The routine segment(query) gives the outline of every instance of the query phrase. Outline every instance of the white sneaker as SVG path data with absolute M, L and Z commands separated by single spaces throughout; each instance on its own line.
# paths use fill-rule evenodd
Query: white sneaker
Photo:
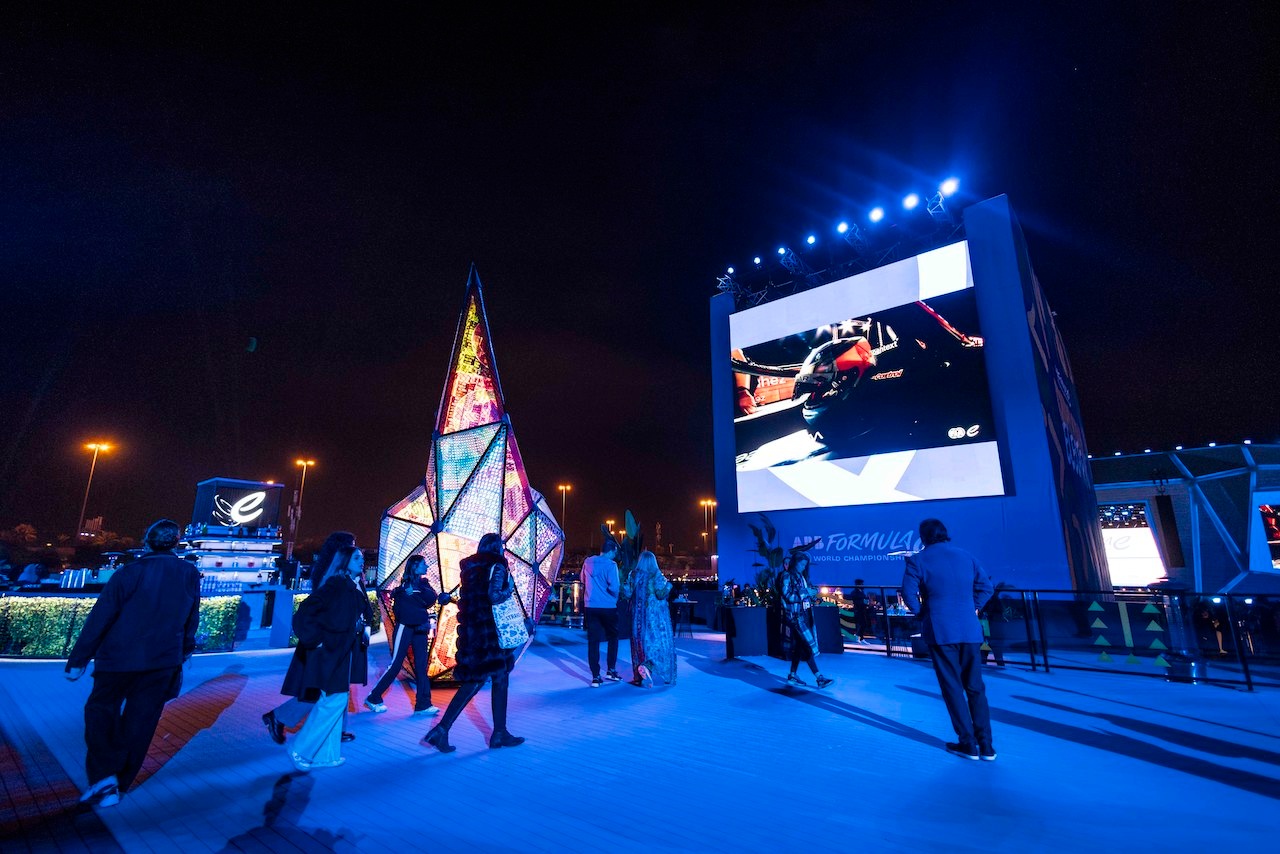
M 376 714 L 385 713 L 387 710 L 385 703 L 375 703 L 367 699 L 366 699 L 363 704 L 367 709 Z
M 119 795 L 116 775 L 111 775 L 98 781 L 91 786 L 80 796 L 79 801 L 94 806 L 112 806 L 119 803 Z
M 424 709 L 413 711 L 413 717 L 426 716 L 435 716 L 440 712 L 439 708 L 432 705 Z

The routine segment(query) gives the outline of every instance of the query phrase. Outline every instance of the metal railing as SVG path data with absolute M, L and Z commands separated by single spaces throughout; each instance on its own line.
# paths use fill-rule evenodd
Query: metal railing
M 1016 664 L 1047 671 L 1057 668 L 1147 676 L 1181 682 L 1241 685 L 1252 692 L 1256 684 L 1280 688 L 1280 596 L 1241 594 L 1202 594 L 1181 590 L 1145 588 L 1104 591 L 1002 589 L 998 590 L 981 612 L 984 661 L 998 665 Z M 905 655 L 928 657 L 927 648 L 920 636 L 919 619 L 902 604 L 899 587 L 861 587 L 861 600 L 855 587 L 821 586 L 821 599 L 840 607 L 846 649 L 883 651 L 886 656 Z

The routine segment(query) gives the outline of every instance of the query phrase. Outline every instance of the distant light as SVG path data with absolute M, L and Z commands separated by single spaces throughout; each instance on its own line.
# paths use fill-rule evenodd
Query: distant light
M 1152 449 L 1148 448 L 1146 449 L 1144 449 L 1144 453 L 1152 453 Z
M 762 260 L 759 256 L 755 256 L 753 259 L 753 263 L 757 266 L 761 265 L 762 261 Z
M 735 268 L 731 266 L 727 268 L 727 273 L 732 276 L 735 272 Z
M 919 203 L 919 195 L 912 193 L 903 198 L 903 207 L 908 210 L 914 209 Z
M 1215 604 L 1221 604 L 1222 600 L 1221 597 L 1216 596 L 1211 598 L 1211 601 Z
M 1088 459 L 1092 459 L 1093 457 L 1093 455 L 1092 454 L 1088 454 L 1087 457 Z
M 1243 600 L 1244 604 L 1248 605 L 1252 605 L 1254 600 L 1250 597 L 1251 598 L 1246 598 Z
M 806 239 L 807 244 L 812 245 L 816 243 L 816 235 L 809 235 Z
M 849 227 L 847 222 L 842 221 L 838 224 L 836 229 L 839 234 L 845 234 L 848 230 Z
M 1183 446 L 1181 445 L 1176 445 L 1174 449 L 1179 451 L 1183 450 Z
M 952 177 L 943 181 L 939 187 L 939 192 L 944 196 L 952 196 L 958 189 L 958 179 Z
M 1247 445 L 1251 445 L 1252 443 L 1250 439 L 1244 439 L 1243 444 Z
M 878 222 L 882 220 L 884 216 L 884 210 L 880 207 L 874 207 L 869 213 L 869 218 L 871 222 Z
M 781 256 L 785 256 L 786 252 L 787 251 L 785 247 L 779 247 L 777 251 L 777 253 Z
M 1211 442 L 1207 445 L 1211 448 L 1216 447 L 1216 442 Z
M 1113 455 L 1118 457 L 1122 455 L 1120 451 L 1116 451 Z

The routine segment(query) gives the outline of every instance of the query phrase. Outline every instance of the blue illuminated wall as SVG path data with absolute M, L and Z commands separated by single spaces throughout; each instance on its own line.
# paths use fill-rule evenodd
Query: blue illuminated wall
M 897 585 L 902 579 L 903 559 L 888 553 L 920 547 L 915 534 L 920 519 L 937 516 L 947 524 L 956 543 L 974 553 L 997 581 L 1038 589 L 1098 588 L 1103 585 L 1105 561 L 1079 411 L 1066 352 L 1030 266 L 1022 233 L 1005 196 L 968 207 L 963 216 L 984 343 L 985 359 L 1006 494 L 998 496 L 775 511 L 768 513 L 786 546 L 814 540 L 812 580 L 818 584 L 849 585 L 858 577 L 873 585 Z M 738 514 L 733 410 L 725 403 L 733 399 L 729 318 L 734 309 L 732 297 L 724 293 L 711 300 L 711 330 L 716 489 L 718 505 L 720 577 L 743 581 L 754 577 L 753 537 L 746 524 L 756 520 L 755 514 Z

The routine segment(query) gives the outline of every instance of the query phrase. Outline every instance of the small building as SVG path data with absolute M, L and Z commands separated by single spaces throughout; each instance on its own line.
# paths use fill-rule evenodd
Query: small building
M 1090 460 L 1113 586 L 1143 586 L 1165 578 L 1174 585 L 1199 592 L 1280 593 L 1280 445 L 1244 443 L 1128 454 Z

